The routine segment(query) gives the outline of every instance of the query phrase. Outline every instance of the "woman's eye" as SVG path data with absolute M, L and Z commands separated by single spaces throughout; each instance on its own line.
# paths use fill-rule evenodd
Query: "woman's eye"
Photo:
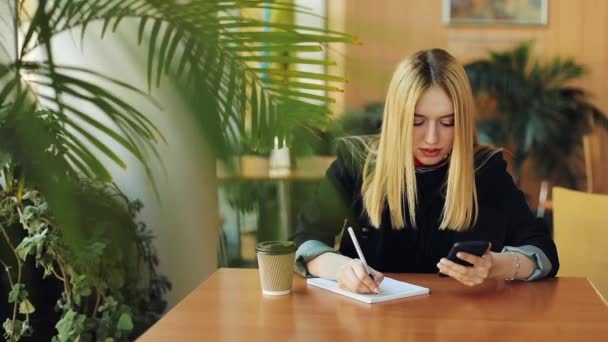
M 454 126 L 454 120 L 445 120 L 447 121 L 442 121 L 440 122 L 443 126 L 450 127 Z
M 425 123 L 424 122 L 423 120 L 417 121 L 415 119 L 414 124 L 414 126 L 420 126 Z

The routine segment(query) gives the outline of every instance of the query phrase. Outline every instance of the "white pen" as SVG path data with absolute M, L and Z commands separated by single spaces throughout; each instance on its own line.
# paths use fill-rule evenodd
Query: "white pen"
M 359 258 L 361 260 L 365 270 L 369 276 L 373 279 L 375 279 L 374 278 L 370 271 L 366 261 L 363 253 L 358 242 L 353 230 L 352 227 L 348 227 L 348 231 L 352 240 Z

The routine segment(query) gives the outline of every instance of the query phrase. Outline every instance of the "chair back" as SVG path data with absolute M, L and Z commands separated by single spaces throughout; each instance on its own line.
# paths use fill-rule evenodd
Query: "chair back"
M 560 262 L 560 269 L 558 275 L 565 276 L 581 276 L 588 277 L 605 301 L 608 297 L 608 195 L 595 194 L 576 191 L 558 187 L 553 187 L 553 208 L 554 238 L 557 246 Z

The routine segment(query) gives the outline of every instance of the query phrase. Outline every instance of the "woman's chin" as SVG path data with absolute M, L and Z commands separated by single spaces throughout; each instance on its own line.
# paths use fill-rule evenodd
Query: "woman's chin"
M 435 157 L 428 157 L 423 155 L 415 157 L 417 160 L 424 165 L 433 165 L 437 164 L 443 160 L 443 158 L 439 156 Z

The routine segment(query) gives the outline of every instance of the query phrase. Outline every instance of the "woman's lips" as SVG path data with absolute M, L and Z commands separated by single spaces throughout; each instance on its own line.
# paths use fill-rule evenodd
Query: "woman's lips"
M 434 157 L 438 156 L 441 151 L 442 150 L 438 148 L 434 149 L 427 149 L 421 148 L 419 149 L 423 154 L 424 156 L 429 157 Z

